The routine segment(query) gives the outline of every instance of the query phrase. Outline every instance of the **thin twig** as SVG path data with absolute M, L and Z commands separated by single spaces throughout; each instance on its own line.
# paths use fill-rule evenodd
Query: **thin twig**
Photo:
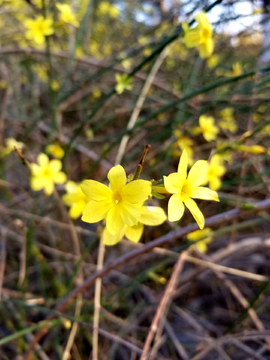
M 173 43 L 172 43 L 165 48 L 164 48 L 156 60 L 144 84 L 140 94 L 133 111 L 129 121 L 127 125 L 127 130 L 132 130 L 138 118 L 145 100 L 148 92 L 155 77 L 162 63 L 168 54 L 170 50 Z M 130 135 L 126 134 L 128 135 L 124 135 L 119 146 L 118 152 L 116 156 L 115 165 L 120 164 L 125 152 L 125 151 Z
M 102 280 L 100 277 L 96 279 L 95 286 L 94 308 L 93 330 L 92 359 L 94 360 L 98 360 L 98 345 L 99 323 L 100 307 L 101 290 L 102 284 Z M 102 235 L 100 239 L 99 250 L 98 254 L 97 271 L 98 271 L 102 270 L 104 261 L 105 250 L 105 246 L 103 242 Z
M 181 273 L 185 260 L 187 254 L 184 250 L 180 256 L 173 270 L 169 283 L 168 283 L 163 296 L 161 300 L 151 325 L 150 330 L 146 339 L 143 350 L 143 353 L 140 360 L 146 360 L 148 357 L 152 341 L 158 328 L 161 327 L 160 320 L 161 322 L 161 318 L 166 318 L 167 313 L 169 306 L 171 302 L 175 287 L 177 286 L 179 274 Z M 152 354 L 149 356 L 152 357 Z
M 4 276 L 6 261 L 6 231 L 5 229 L 1 229 L 1 233 L 0 252 L 0 301 L 1 303 L 2 293 L 2 289 Z

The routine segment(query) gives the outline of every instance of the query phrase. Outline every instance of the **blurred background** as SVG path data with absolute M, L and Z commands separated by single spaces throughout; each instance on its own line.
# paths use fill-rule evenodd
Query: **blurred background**
M 93 354 L 94 285 L 69 303 L 62 316 L 53 312 L 56 305 L 96 270 L 102 224 L 85 224 L 80 218 L 82 210 L 87 201 L 80 192 L 78 183 L 90 178 L 107 184 L 106 176 L 111 167 L 121 163 L 128 174 L 134 174 L 146 144 L 152 145 L 145 160 L 141 178 L 159 180 L 177 169 L 179 158 L 185 148 L 188 153 L 190 167 L 197 160 L 209 160 L 208 186 L 219 193 L 220 203 L 196 201 L 206 218 L 235 209 L 241 209 L 241 215 L 228 222 L 225 215 L 219 224 L 198 233 L 172 239 L 163 249 L 157 248 L 112 270 L 102 280 L 99 323 L 98 359 L 140 359 L 146 338 L 180 253 L 186 248 L 191 259 L 185 262 L 152 348 L 151 359 L 270 359 L 269 276 L 269 216 L 267 210 L 255 211 L 258 203 L 269 198 L 270 184 L 269 151 L 270 117 L 269 99 L 270 87 L 270 29 L 268 1 L 200 0 L 101 1 L 93 0 L 0 0 L 0 241 L 0 360 L 25 359 L 37 330 L 43 327 L 46 316 L 55 315 L 50 328 L 32 353 L 34 359 L 96 359 Z M 125 239 L 113 247 L 106 247 L 105 265 L 162 236 L 195 222 L 187 209 L 180 223 L 165 222 L 158 227 L 145 227 L 139 244 Z M 60 162 L 67 180 L 56 184 L 53 194 L 33 187 L 30 164 L 37 163 L 40 152 Z M 158 205 L 167 212 L 168 197 L 158 196 L 152 198 L 152 205 Z M 202 12 L 206 14 L 204 20 L 197 18 Z M 216 267 L 221 264 L 233 272 Z

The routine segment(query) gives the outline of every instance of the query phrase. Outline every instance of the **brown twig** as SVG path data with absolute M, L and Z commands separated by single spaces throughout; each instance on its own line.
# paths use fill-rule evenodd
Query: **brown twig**
M 79 286 L 73 289 L 58 305 L 55 309 L 55 311 L 61 312 L 66 308 L 70 301 L 76 297 L 80 293 L 82 293 L 95 283 L 95 281 L 98 277 L 102 278 L 112 270 L 152 250 L 156 247 L 160 247 L 170 243 L 176 239 L 184 236 L 185 235 L 198 229 L 198 224 L 193 224 L 173 231 L 153 241 L 122 256 L 113 262 L 102 268 L 102 270 L 98 271 L 91 275 Z M 270 199 L 255 203 L 253 211 L 246 211 L 239 209 L 234 209 L 206 219 L 205 226 L 210 227 L 229 221 L 244 214 L 249 214 L 255 211 L 266 210 L 270 208 Z M 46 333 L 48 329 L 44 327 L 37 334 L 34 341 L 31 345 L 29 351 L 23 360 L 30 360 L 34 346 Z M 50 316 L 50 320 L 54 317 Z
M 160 323 L 162 318 L 165 319 L 169 306 L 171 302 L 175 287 L 177 286 L 179 274 L 181 273 L 185 261 L 185 257 L 187 252 L 183 251 L 174 267 L 172 275 L 170 280 L 166 288 L 157 310 L 154 318 L 151 325 L 150 330 L 146 339 L 143 350 L 143 353 L 140 360 L 146 360 L 148 357 L 152 341 L 159 327 L 163 327 Z M 163 323 L 164 326 L 164 320 Z M 151 356 L 152 358 L 152 353 Z

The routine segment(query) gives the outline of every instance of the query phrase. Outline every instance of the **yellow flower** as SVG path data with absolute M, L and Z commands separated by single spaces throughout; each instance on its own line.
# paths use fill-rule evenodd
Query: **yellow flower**
M 223 165 L 223 160 L 221 156 L 217 154 L 213 155 L 208 166 L 207 175 L 207 182 L 209 182 L 209 188 L 212 190 L 218 190 L 221 186 L 221 182 L 220 177 L 221 177 L 225 174 L 226 170 L 226 169 Z
M 81 215 L 83 210 L 85 206 L 89 201 L 89 199 L 82 191 L 79 184 L 77 184 L 73 181 L 68 181 L 65 186 L 65 189 L 67 193 L 63 195 L 62 199 L 65 204 L 70 207 L 69 214 L 69 215 L 72 219 L 76 219 Z
M 132 79 L 133 78 L 129 78 L 127 74 L 116 74 L 115 76 L 117 83 L 117 84 L 115 87 L 116 92 L 119 94 L 123 93 L 123 92 L 125 89 L 130 90 L 132 89 L 132 83 L 131 85 Z
M 223 74 L 226 76 L 231 77 L 237 76 L 242 74 L 243 70 L 241 63 L 237 62 L 232 65 L 232 71 L 227 71 Z
M 207 250 L 207 244 L 211 243 L 212 242 L 212 238 L 211 236 L 207 236 L 211 233 L 211 229 L 210 228 L 206 228 L 202 230 L 198 230 L 188 234 L 187 237 L 188 240 L 192 241 L 196 241 L 201 239 L 202 240 L 195 243 L 197 244 L 192 245 L 193 248 L 193 246 L 197 247 L 200 252 L 205 253 Z
M 209 68 L 213 68 L 216 67 L 220 60 L 220 58 L 218 54 L 213 54 L 212 56 L 207 59 L 207 65 Z
M 56 6 L 57 8 L 60 12 L 60 20 L 65 23 L 68 23 L 77 27 L 79 26 L 79 23 L 75 15 L 72 11 L 71 7 L 69 4 L 65 4 L 57 3 Z
M 84 207 L 82 220 L 89 223 L 94 223 L 104 219 L 106 219 L 106 227 L 110 234 L 115 235 L 121 231 L 125 225 L 132 226 L 137 225 L 141 214 L 137 206 L 145 201 L 151 193 L 151 182 L 143 180 L 135 180 L 127 184 L 126 183 L 126 174 L 124 169 L 121 165 L 117 165 L 110 170 L 108 174 L 108 178 L 110 182 L 110 187 L 93 180 L 86 180 L 82 183 L 81 188 L 83 192 L 91 201 Z
M 218 127 L 214 125 L 214 118 L 209 116 L 201 115 L 199 119 L 200 131 L 202 132 L 203 136 L 207 142 L 208 141 L 215 140 L 219 131 Z
M 214 48 L 214 43 L 212 37 L 212 27 L 207 18 L 205 12 L 201 12 L 195 16 L 195 20 L 197 21 L 198 25 L 193 29 L 189 29 L 185 25 L 184 32 L 185 30 L 184 41 L 186 46 L 190 48 L 195 47 L 199 47 L 200 58 L 207 58 L 211 56 L 213 52 Z
M 137 208 L 139 208 L 140 214 L 139 222 L 133 226 L 129 226 L 125 225 L 123 229 L 117 234 L 113 236 L 109 233 L 107 229 L 104 230 L 103 235 L 103 243 L 106 245 L 114 245 L 120 241 L 124 236 L 131 241 L 138 242 L 142 236 L 144 225 L 152 226 L 156 226 L 162 224 L 167 218 L 163 209 L 159 207 L 149 206 L 141 206 Z
M 119 14 L 119 11 L 117 7 L 113 5 L 106 1 L 101 1 L 98 7 L 98 11 L 102 14 L 104 14 L 108 15 L 113 18 L 117 18 Z
M 21 151 L 25 145 L 24 144 L 24 143 L 16 141 L 14 138 L 8 138 L 5 140 L 6 146 L 2 149 L 1 154 L 2 157 L 6 156 L 10 153 L 16 149 L 14 148 L 16 148 Z
M 173 173 L 168 176 L 164 176 L 164 185 L 167 191 L 173 195 L 170 197 L 168 205 L 168 217 L 169 221 L 176 221 L 180 220 L 184 212 L 184 204 L 190 211 L 201 230 L 204 226 L 205 221 L 203 215 L 195 202 L 192 198 L 199 199 L 220 201 L 216 192 L 205 187 L 200 186 L 205 180 L 208 166 L 206 161 L 201 160 L 196 162 L 192 167 L 187 177 L 188 156 L 186 151 L 184 150 L 179 162 L 177 173 Z
M 30 164 L 31 175 L 31 188 L 36 191 L 43 189 L 46 195 L 51 195 L 54 189 L 54 184 L 62 184 L 66 182 L 66 174 L 60 171 L 62 167 L 61 161 L 56 159 L 50 161 L 47 155 L 42 153 L 37 156 L 37 164 L 34 163 Z
M 194 141 L 191 139 L 182 135 L 181 132 L 175 131 L 175 136 L 177 136 L 177 143 L 179 147 L 182 151 L 185 150 L 187 151 L 189 161 L 189 165 L 191 165 L 194 163 L 193 156 L 194 153 L 193 149 L 194 145 Z
M 53 20 L 49 18 L 46 18 L 46 19 L 42 16 L 38 16 L 35 20 L 31 19 L 26 19 L 24 22 L 24 26 L 28 29 L 26 32 L 26 38 L 30 40 L 32 40 L 38 44 L 43 44 L 45 40 L 45 36 L 47 36 L 53 34 L 54 30 L 52 26 L 53 22 Z
M 219 121 L 219 126 L 224 130 L 228 130 L 233 133 L 234 133 L 237 131 L 237 127 L 233 114 L 233 108 L 228 107 L 226 108 L 225 108 L 219 112 L 219 116 L 223 119 Z
M 55 158 L 62 159 L 65 153 L 64 151 L 59 145 L 55 144 L 51 144 L 46 147 L 46 149 L 47 153 L 54 156 Z

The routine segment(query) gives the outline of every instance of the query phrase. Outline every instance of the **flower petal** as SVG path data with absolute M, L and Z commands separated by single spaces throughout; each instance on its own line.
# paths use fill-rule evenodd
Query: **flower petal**
M 110 234 L 115 235 L 121 231 L 125 225 L 120 214 L 121 211 L 120 210 L 119 206 L 113 206 L 108 213 L 106 220 L 106 227 Z
M 203 160 L 199 160 L 194 164 L 190 170 L 188 175 L 188 179 L 190 182 L 190 186 L 193 188 L 195 188 L 201 185 L 205 180 L 207 175 L 208 165 L 207 161 Z
M 186 150 L 184 149 L 180 158 L 178 168 L 178 173 L 181 177 L 182 180 L 180 181 L 184 181 L 187 177 L 188 158 L 188 155 Z
M 47 178 L 44 188 L 44 191 L 47 196 L 51 195 L 53 193 L 54 189 L 54 182 L 52 180 L 48 180 Z
M 144 202 L 148 197 L 151 193 L 151 183 L 150 181 L 142 180 L 134 180 L 123 187 L 121 194 L 123 201 L 133 203 L 131 204 L 136 204 Z
M 32 190 L 37 191 L 38 191 L 44 188 L 45 186 L 45 180 L 44 178 L 36 177 L 32 177 L 31 180 L 31 186 Z
M 190 197 L 193 198 L 205 200 L 208 200 L 219 201 L 218 195 L 216 191 L 210 190 L 209 188 L 203 187 L 198 187 L 196 188 L 191 190 Z
M 73 203 L 69 211 L 69 215 L 72 219 L 76 219 L 81 215 L 83 210 L 85 206 L 85 203 L 83 202 L 75 202 L 77 203 Z
M 140 212 L 138 208 L 134 205 L 128 202 L 126 202 L 122 201 L 120 207 L 120 214 L 122 219 L 125 224 L 129 226 L 133 226 L 137 224 L 140 217 Z
M 105 185 L 94 180 L 84 180 L 80 187 L 83 193 L 92 200 L 97 201 L 101 201 L 108 200 L 112 198 L 112 191 Z
M 163 209 L 159 207 L 151 206 L 143 206 L 140 210 L 141 216 L 139 220 L 139 222 L 145 225 L 154 226 L 162 224 L 166 219 L 167 217 Z
M 102 240 L 104 244 L 105 245 L 110 246 L 114 245 L 120 241 L 121 241 L 124 236 L 125 232 L 127 228 L 127 226 L 125 226 L 120 232 L 115 235 L 111 235 L 107 229 L 106 227 L 104 230 L 102 236 Z
M 49 164 L 49 159 L 47 155 L 43 153 L 40 153 L 37 157 L 37 163 L 42 167 L 47 167 Z
M 89 223 L 94 223 L 104 219 L 107 215 L 111 207 L 111 203 L 105 200 L 103 201 L 99 201 L 97 202 L 93 200 L 86 204 L 86 205 L 83 210 L 82 220 Z
M 54 182 L 54 183 L 59 184 L 64 184 L 66 182 L 67 178 L 66 174 L 63 172 L 57 172 L 59 173 L 52 174 L 52 178 Z
M 195 202 L 195 201 L 190 198 L 187 198 L 184 203 L 185 203 L 186 207 L 190 210 L 191 213 L 198 225 L 200 229 L 203 229 L 204 227 L 205 221 L 204 217 L 202 213 Z
M 182 178 L 179 173 L 172 173 L 168 176 L 164 176 L 164 185 L 166 190 L 170 193 L 175 194 L 180 193 L 183 185 L 184 180 L 183 182 Z
M 170 222 L 181 220 L 179 219 L 183 216 L 184 210 L 184 205 L 181 199 L 180 194 L 175 194 L 171 196 L 168 203 L 168 218 Z
M 143 225 L 143 224 L 139 222 L 137 225 L 133 226 L 132 227 L 128 226 L 126 232 L 125 230 L 125 234 L 126 238 L 130 240 L 130 241 L 137 242 L 139 241 L 142 235 L 144 226 Z
M 42 168 L 38 165 L 34 163 L 31 163 L 30 166 L 31 174 L 35 176 L 39 176 L 42 172 Z
M 53 172 L 59 172 L 61 170 L 62 166 L 62 164 L 60 160 L 54 159 L 50 161 L 49 166 L 49 167 L 52 171 Z
M 110 186 L 113 192 L 118 192 L 119 194 L 124 186 L 125 186 L 126 182 L 126 174 L 124 168 L 120 165 L 118 165 L 110 169 L 107 176 L 110 182 Z

